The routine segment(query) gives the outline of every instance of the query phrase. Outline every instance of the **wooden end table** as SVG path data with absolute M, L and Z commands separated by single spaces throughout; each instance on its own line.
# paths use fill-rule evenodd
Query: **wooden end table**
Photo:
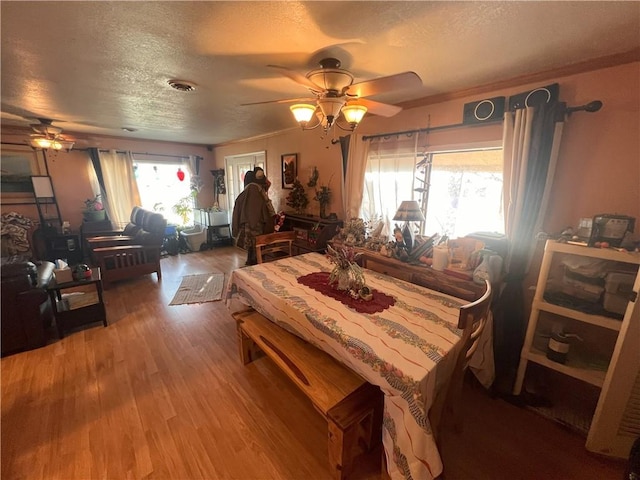
M 60 338 L 63 338 L 64 330 L 78 326 L 102 321 L 104 327 L 107 327 L 106 311 L 103 299 L 103 288 L 100 270 L 98 267 L 92 267 L 92 277 L 82 280 L 76 280 L 69 282 L 59 283 L 54 280 L 50 283 L 47 289 L 51 299 L 57 328 Z M 79 306 L 75 308 L 65 299 L 62 298 L 62 290 L 78 287 L 88 285 L 94 285 L 97 293 L 97 301 L 91 304 Z

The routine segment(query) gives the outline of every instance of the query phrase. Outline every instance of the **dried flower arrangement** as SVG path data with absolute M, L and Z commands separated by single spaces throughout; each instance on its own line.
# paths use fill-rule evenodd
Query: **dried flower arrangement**
M 360 218 L 353 218 L 344 223 L 343 227 L 339 228 L 338 232 L 334 239 L 338 240 L 348 246 L 363 246 L 366 240 L 367 226 L 369 224 Z
M 360 253 L 349 247 L 340 247 L 334 248 L 328 245 L 326 255 L 330 262 L 335 265 L 329 276 L 329 285 L 335 285 L 338 290 L 345 290 L 355 297 L 359 295 L 360 290 L 365 286 L 365 281 L 363 269 L 355 262 L 360 255 Z

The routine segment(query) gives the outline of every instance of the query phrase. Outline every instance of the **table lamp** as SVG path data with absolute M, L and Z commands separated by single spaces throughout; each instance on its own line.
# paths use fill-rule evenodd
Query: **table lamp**
M 409 222 L 421 222 L 426 220 L 417 201 L 412 200 L 410 201 L 403 201 L 392 220 L 404 221 L 405 223 L 402 232 L 404 241 L 407 251 L 410 252 L 413 247 L 414 241 L 414 235 Z

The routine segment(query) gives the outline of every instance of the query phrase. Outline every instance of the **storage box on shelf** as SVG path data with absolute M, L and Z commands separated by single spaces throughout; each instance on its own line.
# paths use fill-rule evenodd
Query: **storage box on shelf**
M 337 234 L 338 228 L 343 226 L 342 220 L 331 220 L 325 219 L 315 216 L 309 216 L 302 214 L 289 213 L 285 212 L 285 217 L 283 225 L 283 230 L 292 230 L 297 232 L 297 239 L 293 245 L 293 253 L 296 255 L 311 252 L 323 252 L 326 248 L 327 242 Z
M 627 456 L 634 436 L 640 431 L 640 403 L 633 401 L 640 389 L 640 309 L 636 300 L 640 285 L 640 253 L 565 244 L 550 240 L 546 243 L 513 393 L 521 393 L 528 364 L 531 362 L 594 386 L 600 390 L 590 423 L 586 445 L 587 449 L 598 453 L 623 457 Z M 604 290 L 622 297 L 614 301 L 625 304 L 610 306 L 611 298 L 605 306 L 602 294 L 596 301 L 585 292 L 577 291 L 577 296 L 568 295 L 566 290 L 553 292 L 552 288 L 563 285 L 564 265 L 578 264 L 585 259 L 607 262 L 603 266 L 608 270 Z M 554 362 L 546 354 L 549 336 L 558 329 L 579 334 L 583 339 L 570 346 L 565 363 Z M 589 285 L 590 281 L 585 280 L 584 284 Z

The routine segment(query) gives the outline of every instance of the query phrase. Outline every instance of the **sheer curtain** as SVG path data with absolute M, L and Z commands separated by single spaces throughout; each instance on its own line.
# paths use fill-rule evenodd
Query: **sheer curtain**
M 494 343 L 496 363 L 497 388 L 510 393 L 526 329 L 524 302 L 523 281 L 528 271 L 535 244 L 535 236 L 541 226 L 546 210 L 550 190 L 552 186 L 563 127 L 564 103 L 553 102 L 546 104 L 506 113 L 504 121 L 504 186 L 505 228 L 510 244 L 510 251 L 505 264 L 507 274 L 502 291 L 496 305 L 494 319 Z
M 414 200 L 415 176 L 415 167 L 417 156 L 419 133 L 406 135 L 398 135 L 390 137 L 379 137 L 370 140 L 364 179 L 362 201 L 359 216 L 366 220 L 379 219 L 385 224 L 381 234 L 390 236 L 393 230 L 391 222 L 402 200 Z
M 204 185 L 204 183 L 199 175 L 199 169 L 201 157 L 192 155 L 191 155 L 182 161 L 190 176 L 190 187 L 192 191 L 200 192 L 201 189 Z
M 369 141 L 364 141 L 362 135 L 351 134 L 350 137 L 346 166 L 343 170 L 344 172 L 344 189 L 343 204 L 345 215 L 345 220 L 359 217 L 363 196 L 365 174 L 369 149 Z
M 118 152 L 114 150 L 108 151 L 98 151 L 99 161 L 102 173 L 105 195 L 108 201 L 107 204 L 108 214 L 113 223 L 120 225 L 125 225 L 128 221 L 134 206 L 139 206 L 141 202 L 137 184 L 134 174 L 133 165 L 133 159 L 130 152 Z

